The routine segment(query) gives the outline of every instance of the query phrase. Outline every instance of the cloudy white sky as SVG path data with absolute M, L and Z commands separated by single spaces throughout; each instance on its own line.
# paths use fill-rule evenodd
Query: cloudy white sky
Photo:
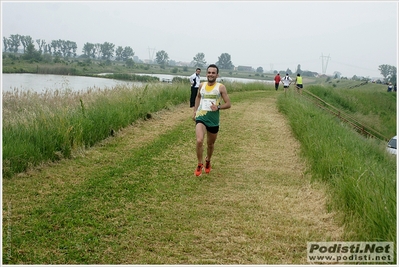
M 381 77 L 378 66 L 384 64 L 398 66 L 398 1 L 390 1 L 248 1 L 99 1 L 95 2 L 61 1 L 48 2 L 30 1 L 2 1 L 2 37 L 9 38 L 11 34 L 28 35 L 35 39 L 41 39 L 49 43 L 53 40 L 61 39 L 77 42 L 79 55 L 85 43 L 100 43 L 109 42 L 121 47 L 130 46 L 138 57 L 143 60 L 150 58 L 150 51 L 165 50 L 171 60 L 190 62 L 197 53 L 204 53 L 208 64 L 216 62 L 222 53 L 230 53 L 232 64 L 239 65 L 261 67 L 266 71 L 273 70 L 283 71 L 289 68 L 294 72 L 300 63 L 301 69 L 323 73 L 323 58 L 327 74 L 332 74 L 336 71 L 349 78 L 354 75 L 369 77 Z

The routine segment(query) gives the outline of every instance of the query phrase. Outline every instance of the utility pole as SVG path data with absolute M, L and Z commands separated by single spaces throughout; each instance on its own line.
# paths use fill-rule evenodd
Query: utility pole
M 155 51 L 155 48 L 152 48 L 148 47 L 149 56 L 149 60 L 150 60 L 152 64 L 153 62 L 154 55 Z
M 322 61 L 322 74 L 325 74 L 327 69 L 328 62 L 330 58 L 329 54 L 328 56 L 323 56 L 323 54 L 321 55 Z M 325 60 L 326 57 L 326 62 Z
M 274 68 L 273 70 L 274 64 L 272 63 L 270 63 L 270 69 L 273 74 Z

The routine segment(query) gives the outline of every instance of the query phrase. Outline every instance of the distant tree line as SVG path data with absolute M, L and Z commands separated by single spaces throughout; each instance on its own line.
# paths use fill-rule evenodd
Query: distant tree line
M 76 42 L 65 40 L 53 40 L 49 43 L 41 39 L 35 39 L 39 49 L 35 49 L 35 43 L 32 37 L 16 34 L 12 34 L 9 38 L 3 37 L 3 42 L 4 52 L 18 53 L 21 46 L 23 47 L 24 59 L 40 61 L 42 55 L 47 54 L 51 56 L 67 58 L 73 58 L 77 57 L 77 46 Z M 80 57 L 90 59 L 106 60 L 108 62 L 113 60 L 126 62 L 126 65 L 130 67 L 134 65 L 133 58 L 135 54 L 133 50 L 130 46 L 123 47 L 119 46 L 115 48 L 115 44 L 109 42 L 99 43 L 90 43 L 88 42 L 84 44 Z M 395 83 L 397 78 L 396 73 L 396 67 L 384 64 L 379 66 L 379 70 L 385 81 Z M 233 70 L 235 67 L 231 60 L 231 55 L 227 53 L 222 53 L 215 64 L 221 69 L 228 70 Z M 171 62 L 166 51 L 162 50 L 157 52 L 155 61 L 163 68 Z M 201 52 L 196 54 L 190 64 L 195 67 L 206 67 L 205 54 Z M 301 66 L 299 63 L 296 72 L 303 76 L 314 77 L 318 75 L 318 72 L 306 71 L 301 70 Z M 283 73 L 288 73 L 290 76 L 293 72 L 288 68 L 278 72 Z M 341 73 L 334 71 L 334 78 L 340 78 Z M 259 66 L 256 70 L 257 73 L 263 73 L 263 68 Z M 351 79 L 357 79 L 356 74 Z M 278 71 L 274 70 L 275 75 Z
M 48 45 L 45 40 L 37 39 L 36 42 L 38 45 L 38 52 L 42 54 L 49 54 L 55 56 L 65 57 L 66 58 L 71 57 L 75 57 L 77 56 L 76 52 L 77 48 L 76 42 L 64 40 L 55 40 L 51 41 Z M 10 38 L 3 37 L 3 42 L 4 52 L 18 53 L 21 45 L 23 46 L 23 53 L 25 53 L 28 46 L 34 46 L 34 39 L 30 36 L 25 36 L 16 34 L 9 37 Z
M 20 46 L 23 45 L 23 53 L 26 54 L 29 46 L 29 52 L 27 57 L 38 60 L 41 55 L 47 54 L 53 56 L 67 58 L 73 58 L 77 57 L 77 46 L 76 42 L 65 40 L 53 40 L 49 43 L 41 39 L 37 39 L 36 41 L 38 49 L 35 48 L 35 43 L 32 37 L 16 34 L 12 34 L 9 38 L 3 37 L 3 42 L 4 52 L 19 53 Z M 84 44 L 80 57 L 90 59 L 125 61 L 128 65 L 134 61 L 132 59 L 135 54 L 132 48 L 129 46 L 124 47 L 120 46 L 116 47 L 115 44 L 109 42 L 99 43 L 92 43 L 88 42 Z M 216 63 L 220 69 L 234 69 L 234 66 L 231 60 L 231 56 L 227 53 L 222 53 L 219 57 Z M 169 64 L 169 57 L 166 51 L 162 50 L 156 53 L 156 63 L 163 67 Z M 201 52 L 195 55 L 191 64 L 196 67 L 203 67 L 206 65 L 205 54 Z

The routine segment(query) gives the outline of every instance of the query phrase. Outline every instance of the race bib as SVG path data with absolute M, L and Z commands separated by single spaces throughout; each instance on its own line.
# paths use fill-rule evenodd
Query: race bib
M 202 106 L 202 110 L 210 111 L 212 110 L 211 108 L 212 104 L 216 101 L 213 99 L 204 98 L 203 101 Z

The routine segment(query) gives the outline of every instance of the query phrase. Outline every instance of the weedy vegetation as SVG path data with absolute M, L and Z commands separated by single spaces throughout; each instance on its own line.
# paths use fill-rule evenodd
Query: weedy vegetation
M 336 118 L 327 113 L 323 112 L 304 98 L 294 95 L 290 97 L 279 96 L 278 105 L 280 111 L 285 114 L 296 137 L 301 142 L 301 154 L 308 162 L 313 179 L 323 181 L 328 185 L 330 198 L 329 207 L 332 209 L 342 211 L 342 219 L 347 227 L 346 238 L 350 240 L 379 241 L 396 240 L 396 157 L 386 153 L 386 142 L 363 137 Z M 348 92 L 348 97 L 341 89 L 338 93 L 332 89 L 327 89 L 316 86 L 309 90 L 322 96 L 329 96 L 329 101 L 333 102 L 346 110 L 361 114 L 360 118 L 367 123 L 375 125 L 388 124 L 382 131 L 386 134 L 394 134 L 392 130 L 397 126 L 392 118 L 396 115 L 392 108 L 395 104 L 395 97 L 386 96 L 378 92 Z M 378 114 L 369 121 L 363 112 L 368 106 L 371 112 Z M 362 95 L 358 101 L 354 101 L 356 95 Z M 388 109 L 390 116 L 384 115 Z M 343 100 L 338 96 L 346 96 Z

